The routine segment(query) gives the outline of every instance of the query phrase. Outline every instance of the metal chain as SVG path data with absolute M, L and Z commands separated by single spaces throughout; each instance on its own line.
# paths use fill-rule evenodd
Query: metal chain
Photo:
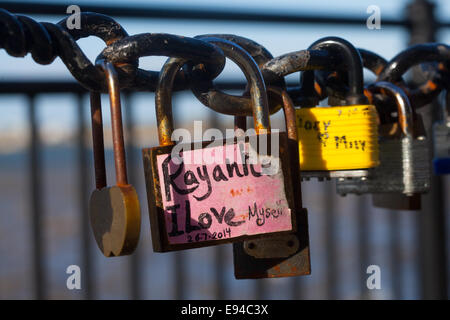
M 252 116 L 252 104 L 247 89 L 243 96 L 233 96 L 220 91 L 214 86 L 213 81 L 222 71 L 226 61 L 224 52 L 214 43 L 213 39 L 222 39 L 233 42 L 247 52 L 256 62 L 267 86 L 277 87 L 287 91 L 295 104 L 302 106 L 316 106 L 319 101 L 328 97 L 331 103 L 352 103 L 363 102 L 367 97 L 371 103 L 383 106 L 382 110 L 392 110 L 396 104 L 390 97 L 364 89 L 363 94 L 362 67 L 367 68 L 377 76 L 377 81 L 391 81 L 404 89 L 412 102 L 413 108 L 417 109 L 429 103 L 445 88 L 449 86 L 450 47 L 444 44 L 431 43 L 413 46 L 401 52 L 390 61 L 368 50 L 356 49 L 347 41 L 334 37 L 319 39 L 307 49 L 285 54 L 274 58 L 266 48 L 251 40 L 240 36 L 223 34 L 204 35 L 193 38 L 161 33 L 145 33 L 130 36 L 123 27 L 112 18 L 102 14 L 86 12 L 80 14 L 81 29 L 67 29 L 67 17 L 57 23 L 38 22 L 26 16 L 13 14 L 0 8 L 0 48 L 4 48 L 10 56 L 22 57 L 30 53 L 35 62 L 42 64 L 51 64 L 58 56 L 77 81 L 89 91 L 107 92 L 106 78 L 103 72 L 89 60 L 78 45 L 77 40 L 91 36 L 101 38 L 107 45 L 95 61 L 103 59 L 114 64 L 119 77 L 120 89 L 155 92 L 161 72 L 139 69 L 139 57 L 157 55 L 181 59 L 185 63 L 177 73 L 174 81 L 173 90 L 191 89 L 200 101 L 217 112 L 239 116 Z M 420 65 L 426 82 L 418 87 L 409 87 L 402 78 L 403 74 L 415 65 Z M 302 70 L 301 80 L 298 87 L 287 88 L 283 77 Z M 279 111 L 283 104 L 279 95 L 269 92 L 270 114 Z
M 81 29 L 67 29 L 67 18 L 55 24 L 43 22 L 39 23 L 32 19 L 21 15 L 14 15 L 0 8 L 0 22 L 2 33 L 0 45 L 10 56 L 22 57 L 31 52 L 33 59 L 39 64 L 50 64 L 59 56 L 76 80 L 88 90 L 95 91 L 107 92 L 106 79 L 102 71 L 95 67 L 93 63 L 88 59 L 76 42 L 79 39 L 91 36 L 96 36 L 103 40 L 107 46 L 96 60 L 104 58 L 108 61 L 114 63 L 119 77 L 120 87 L 143 91 L 155 91 L 158 82 L 159 72 L 142 70 L 138 68 L 138 60 L 140 56 L 159 55 L 183 58 L 206 64 L 202 67 L 208 71 L 206 75 L 215 78 L 222 70 L 225 63 L 225 58 L 222 51 L 215 46 L 196 39 L 166 34 L 145 34 L 129 36 L 123 27 L 110 17 L 95 13 L 80 13 Z M 181 74 L 174 89 L 185 89 L 190 87 Z

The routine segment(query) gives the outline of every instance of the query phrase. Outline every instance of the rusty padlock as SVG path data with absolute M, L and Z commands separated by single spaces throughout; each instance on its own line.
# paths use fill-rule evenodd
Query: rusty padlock
M 291 171 L 287 177 L 292 181 L 295 206 L 295 219 L 297 224 L 295 233 L 269 236 L 263 239 L 248 240 L 241 243 L 234 243 L 233 248 L 235 275 L 236 279 L 245 279 L 268 278 L 308 275 L 311 273 L 307 211 L 302 204 L 300 177 L 298 137 L 296 123 L 296 117 L 294 105 L 286 91 L 276 87 L 268 87 L 268 91 L 274 95 L 278 95 L 283 103 L 283 109 L 285 120 L 287 135 L 283 137 L 287 139 L 286 145 L 288 146 L 289 159 Z M 246 117 L 235 117 L 235 125 L 236 129 L 244 130 L 246 125 Z
M 287 155 L 282 152 L 277 156 L 272 153 L 264 154 L 257 146 L 264 141 L 272 141 L 270 132 L 267 96 L 264 83 L 258 67 L 252 58 L 239 46 L 229 41 L 213 38 L 210 42 L 222 49 L 227 57 L 234 61 L 244 72 L 250 84 L 256 135 L 238 138 L 191 143 L 175 144 L 172 140 L 173 127 L 171 93 L 175 75 L 187 60 L 179 58 L 170 58 L 162 68 L 155 96 L 160 147 L 142 149 L 147 190 L 153 245 L 154 251 L 163 252 L 201 247 L 264 237 L 270 234 L 290 233 L 295 230 L 295 215 L 291 214 L 294 204 L 290 180 L 284 177 L 284 173 L 289 172 Z M 280 136 L 278 150 L 286 150 L 285 140 Z
M 106 73 L 110 100 L 113 144 L 116 175 L 116 186 L 107 187 L 104 151 L 103 128 L 100 93 L 92 92 L 90 97 L 91 105 L 92 127 L 94 159 L 96 184 L 96 188 L 91 195 L 89 205 L 90 220 L 96 242 L 99 248 L 106 257 L 120 256 L 130 254 L 134 251 L 138 243 L 140 234 L 140 207 L 137 193 L 135 189 L 127 180 L 126 164 L 121 113 L 120 95 L 117 75 L 112 64 L 103 60 L 97 64 Z

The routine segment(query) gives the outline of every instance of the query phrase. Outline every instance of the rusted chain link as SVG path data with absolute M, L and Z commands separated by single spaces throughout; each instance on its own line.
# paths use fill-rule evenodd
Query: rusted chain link
M 230 95 L 220 91 L 214 86 L 213 82 L 205 77 L 202 70 L 194 70 L 190 64 L 186 64 L 185 68 L 189 76 L 192 91 L 203 104 L 218 112 L 231 115 L 244 116 L 251 116 L 253 111 L 253 104 L 249 96 L 248 91 L 242 96 L 238 96 Z M 273 58 L 270 52 L 261 45 L 249 39 L 235 35 L 219 34 L 210 34 L 206 35 L 200 35 L 195 38 L 214 43 L 213 39 L 222 39 L 233 42 L 240 48 L 247 51 L 249 55 L 253 58 L 260 68 L 266 85 L 273 85 L 279 87 L 286 88 L 283 75 L 268 74 L 263 67 L 264 63 Z M 279 96 L 269 95 L 270 105 L 270 114 L 274 113 L 281 109 L 282 102 Z
M 1 34 L 0 47 L 4 48 L 10 56 L 22 57 L 31 52 L 33 59 L 39 64 L 51 64 L 58 55 L 73 76 L 88 90 L 106 92 L 107 88 L 104 75 L 86 56 L 76 42 L 80 38 L 95 36 L 103 40 L 108 47 L 101 54 L 98 59 L 105 58 L 109 61 L 115 63 L 119 78 L 121 88 L 127 88 L 144 91 L 154 91 L 158 81 L 159 72 L 138 69 L 138 60 L 140 56 L 155 55 L 172 56 L 190 59 L 208 64 L 204 68 L 209 72 L 205 74 L 214 78 L 222 71 L 225 61 L 225 57 L 219 48 L 196 39 L 166 34 L 145 34 L 129 36 L 123 27 L 111 18 L 101 14 L 85 12 L 80 14 L 81 29 L 67 29 L 67 17 L 56 24 L 43 22 L 39 23 L 32 19 L 21 15 L 14 15 L 0 8 L 0 16 Z M 181 78 L 177 83 L 177 88 L 187 88 L 189 84 Z
M 11 56 L 22 57 L 29 53 L 38 64 L 50 64 L 59 56 L 77 81 L 89 91 L 106 92 L 107 87 L 104 74 L 86 56 L 77 44 L 77 40 L 91 36 L 102 39 L 106 46 L 96 60 L 104 59 L 114 64 L 118 74 L 121 88 L 139 91 L 156 91 L 160 72 L 139 69 L 139 57 L 158 55 L 174 58 L 180 66 L 174 77 L 173 90 L 191 89 L 200 101 L 217 112 L 240 116 L 252 116 L 252 104 L 247 90 L 242 96 L 229 95 L 217 89 L 212 81 L 223 71 L 225 63 L 225 53 L 210 39 L 215 38 L 233 42 L 248 53 L 256 62 L 267 86 L 277 87 L 288 92 L 295 104 L 301 106 L 314 106 L 327 97 L 333 103 L 363 103 L 367 96 L 370 102 L 381 105 L 383 110 L 389 110 L 386 105 L 396 106 L 388 97 L 362 88 L 362 67 L 372 71 L 379 81 L 391 81 L 402 87 L 408 95 L 415 109 L 431 102 L 443 89 L 449 86 L 450 47 L 444 44 L 424 44 L 411 47 L 401 52 L 389 62 L 380 56 L 368 50 L 354 49 L 352 45 L 343 39 L 332 37 L 321 39 L 307 49 L 285 54 L 274 58 L 266 48 L 250 39 L 230 34 L 209 34 L 192 38 L 160 33 L 146 33 L 130 36 L 122 26 L 110 17 L 101 14 L 86 12 L 80 13 L 81 29 L 67 29 L 67 18 L 57 23 L 39 22 L 22 15 L 14 15 L 0 8 L 0 46 Z M 409 87 L 401 76 L 414 65 L 419 65 L 425 82 L 417 87 Z M 299 70 L 302 74 L 299 86 L 286 88 L 284 77 Z M 280 96 L 269 91 L 270 114 L 277 112 L 283 104 Z

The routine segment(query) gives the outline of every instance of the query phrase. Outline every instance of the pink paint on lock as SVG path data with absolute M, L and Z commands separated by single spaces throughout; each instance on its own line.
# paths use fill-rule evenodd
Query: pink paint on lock
M 167 235 L 170 244 L 177 244 L 227 239 L 247 235 L 253 235 L 292 230 L 292 220 L 285 193 L 284 178 L 280 167 L 275 174 L 267 175 L 262 173 L 262 167 L 261 163 L 250 164 L 246 156 L 245 164 L 238 144 L 218 146 L 181 152 L 180 156 L 185 160 L 183 164 L 175 164 L 170 154 L 157 155 L 157 162 Z M 241 147 L 248 157 L 250 144 L 241 142 Z

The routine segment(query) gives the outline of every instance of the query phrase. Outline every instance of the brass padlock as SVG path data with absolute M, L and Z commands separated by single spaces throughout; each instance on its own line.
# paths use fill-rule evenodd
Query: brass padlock
M 263 239 L 248 240 L 241 243 L 233 243 L 233 249 L 235 276 L 238 279 L 270 278 L 307 275 L 311 273 L 307 211 L 302 204 L 299 163 L 298 140 L 294 104 L 286 91 L 275 87 L 268 87 L 268 91 L 274 95 L 278 95 L 283 103 L 283 108 L 287 134 L 287 142 L 291 172 L 288 177 L 292 182 L 295 206 L 296 232 L 289 234 L 271 236 Z M 245 129 L 245 116 L 242 120 L 236 117 L 235 126 L 240 129 Z
M 90 220 L 96 242 L 99 248 L 106 257 L 120 256 L 131 254 L 135 249 L 139 241 L 141 220 L 138 196 L 135 189 L 127 180 L 126 164 L 123 135 L 120 96 L 117 75 L 112 64 L 103 60 L 98 62 L 98 66 L 102 68 L 107 77 L 111 110 L 112 133 L 116 176 L 116 186 L 107 187 L 104 153 L 103 126 L 101 107 L 100 93 L 91 92 L 91 106 L 93 147 L 96 184 L 96 188 L 91 195 L 89 205 Z
M 255 62 L 244 50 L 230 41 L 215 39 L 212 43 L 220 47 L 228 57 L 239 65 L 250 82 L 256 135 L 240 138 L 192 143 L 175 144 L 172 140 L 173 127 L 171 93 L 175 75 L 187 60 L 176 58 L 169 59 L 161 71 L 155 97 L 156 111 L 160 146 L 142 150 L 143 156 L 153 244 L 154 251 L 161 252 L 201 247 L 264 237 L 271 234 L 287 233 L 295 231 L 295 216 L 290 212 L 294 207 L 291 182 L 283 173 L 289 173 L 289 164 L 286 154 L 282 152 L 278 156 L 270 151 L 266 155 L 256 146 L 265 140 L 269 142 L 273 136 L 270 132 L 267 97 L 263 79 Z M 280 136 L 278 150 L 286 150 L 285 140 Z

